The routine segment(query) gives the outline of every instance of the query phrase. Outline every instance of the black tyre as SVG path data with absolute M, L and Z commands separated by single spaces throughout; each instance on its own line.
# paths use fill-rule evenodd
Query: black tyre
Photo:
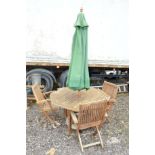
M 31 85 L 32 83 L 32 82 L 31 78 L 33 74 L 37 74 L 36 73 L 41 75 L 41 85 L 42 85 L 44 86 L 43 91 L 44 92 L 45 92 L 49 91 L 53 89 L 53 85 L 56 80 L 55 79 L 54 75 L 50 72 L 48 70 L 42 69 L 32 69 L 34 70 L 29 70 L 31 71 L 27 72 L 27 78 L 26 76 L 27 84 Z M 30 94 L 28 93 L 33 92 L 29 90 L 31 89 L 27 89 L 27 93 Z
M 65 72 L 64 70 L 60 76 L 59 81 L 59 87 L 65 87 L 66 85 L 67 78 L 68 72 L 68 70 L 65 70 Z
M 49 74 L 52 78 L 55 83 L 56 83 L 56 79 L 52 72 L 53 71 L 49 71 L 45 69 L 39 68 L 37 69 L 33 69 L 28 72 L 27 72 L 26 76 L 29 76 L 27 75 L 34 73 L 32 74 L 37 73 L 42 75 L 43 74 Z

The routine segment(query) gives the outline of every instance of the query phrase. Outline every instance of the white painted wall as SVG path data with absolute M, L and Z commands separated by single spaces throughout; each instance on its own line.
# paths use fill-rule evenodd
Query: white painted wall
M 88 34 L 88 55 L 89 59 L 128 59 L 127 34 L 127 26 L 128 4 L 128 0 L 27 0 L 27 48 L 26 52 L 27 56 L 36 55 L 56 55 L 66 58 L 70 58 L 71 52 L 72 38 L 75 30 L 74 25 L 81 6 L 83 6 L 86 19 L 89 25 Z

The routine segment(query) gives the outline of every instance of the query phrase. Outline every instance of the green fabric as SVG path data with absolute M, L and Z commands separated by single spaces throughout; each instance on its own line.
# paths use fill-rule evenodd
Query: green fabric
M 73 37 L 72 50 L 71 62 L 70 63 L 68 75 L 67 80 L 67 86 L 72 89 L 75 90 L 89 89 L 90 87 L 90 82 L 88 68 L 87 48 L 87 33 L 88 25 L 86 21 L 83 13 L 79 13 L 76 21 L 75 26 L 76 29 Z

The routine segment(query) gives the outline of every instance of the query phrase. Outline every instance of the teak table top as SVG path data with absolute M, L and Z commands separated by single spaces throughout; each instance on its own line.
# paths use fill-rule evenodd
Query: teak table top
M 93 103 L 97 101 L 108 100 L 110 99 L 110 96 L 108 95 L 102 90 L 94 88 L 91 88 L 87 90 L 75 91 L 70 89 L 66 87 L 62 88 L 61 88 L 56 91 L 53 91 L 50 95 L 50 97 L 52 104 L 56 105 L 65 109 L 70 110 L 75 112 L 79 112 L 79 105 L 82 104 L 89 104 Z

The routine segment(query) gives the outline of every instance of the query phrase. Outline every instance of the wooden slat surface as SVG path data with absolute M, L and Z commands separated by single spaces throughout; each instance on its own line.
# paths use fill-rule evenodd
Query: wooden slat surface
M 77 112 L 79 111 L 79 105 L 82 104 L 89 104 L 93 103 L 97 101 L 101 101 L 108 100 L 110 99 L 109 95 L 108 95 L 101 90 L 100 89 L 92 88 L 88 89 L 90 90 L 81 90 L 80 92 L 78 91 L 74 91 L 66 87 L 65 88 L 61 88 L 58 90 L 53 92 L 50 96 L 52 104 L 54 104 L 63 108 L 66 109 Z

